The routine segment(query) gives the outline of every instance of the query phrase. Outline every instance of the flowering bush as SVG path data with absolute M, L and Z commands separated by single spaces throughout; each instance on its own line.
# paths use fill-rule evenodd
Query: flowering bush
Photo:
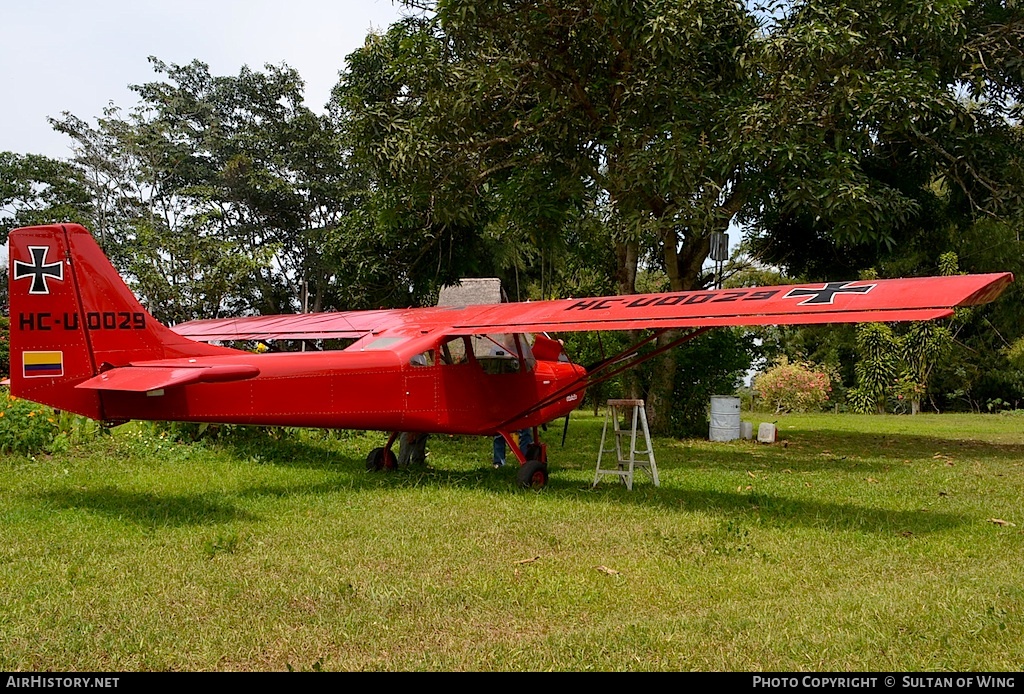
M 895 400 L 894 405 L 894 411 L 901 413 L 912 411 L 914 401 L 918 403 L 925 394 L 925 387 L 914 379 L 910 374 L 904 373 L 897 378 L 892 387 L 893 396 Z
M 51 408 L 14 397 L 8 393 L 0 398 L 0 452 L 31 453 L 47 450 L 54 442 L 60 432 L 56 416 Z
M 66 450 L 72 446 L 93 438 L 101 429 L 99 425 L 77 415 L 65 412 L 56 413 L 52 408 L 15 397 L 5 388 L 0 391 L 0 453 L 21 453 L 30 454 L 43 452 L 50 453 Z
M 776 412 L 793 411 L 804 411 L 818 408 L 828 400 L 831 392 L 831 382 L 829 376 L 823 371 L 817 370 L 811 364 L 799 363 L 791 363 L 784 356 L 780 361 L 756 378 L 756 389 L 761 399 L 774 407 Z

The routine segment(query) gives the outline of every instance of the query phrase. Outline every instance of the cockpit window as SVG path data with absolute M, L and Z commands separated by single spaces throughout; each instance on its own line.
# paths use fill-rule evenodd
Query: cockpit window
M 513 336 L 509 334 L 490 334 L 486 335 L 474 335 L 471 339 L 474 356 L 478 359 L 495 358 L 518 359 L 518 353 Z
M 522 359 L 526 366 L 527 370 L 532 371 L 536 364 L 536 358 L 532 351 L 531 340 L 535 336 L 524 334 L 515 334 L 516 341 L 521 351 Z
M 428 350 L 424 352 L 416 355 L 411 358 L 410 363 L 412 366 L 427 367 L 435 365 L 435 354 L 434 350 Z
M 438 357 L 442 365 L 465 364 L 472 360 L 478 363 L 485 373 L 492 374 L 504 374 L 515 373 L 523 370 L 532 371 L 536 363 L 531 347 L 528 336 L 524 334 L 509 333 L 491 334 L 453 337 L 440 345 Z
M 441 363 L 447 365 L 455 365 L 468 363 L 469 359 L 466 343 L 467 338 L 461 336 L 450 339 L 441 345 Z
M 488 334 L 472 336 L 471 340 L 474 356 L 485 372 L 491 374 L 504 374 L 513 373 L 523 370 L 532 370 L 534 363 L 529 345 L 525 337 L 517 334 Z

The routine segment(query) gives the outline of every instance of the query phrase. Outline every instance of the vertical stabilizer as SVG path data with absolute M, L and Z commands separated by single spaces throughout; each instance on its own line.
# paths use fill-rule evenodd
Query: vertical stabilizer
M 79 383 L 112 366 L 122 366 L 134 361 L 216 354 L 227 350 L 182 338 L 154 320 L 141 305 L 96 244 L 90 233 L 81 226 L 68 224 L 23 228 L 9 234 L 10 358 L 11 394 L 97 419 L 104 419 L 101 396 L 97 391 L 75 388 Z

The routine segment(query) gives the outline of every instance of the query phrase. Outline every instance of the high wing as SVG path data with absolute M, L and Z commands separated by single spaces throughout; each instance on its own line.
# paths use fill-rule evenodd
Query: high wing
M 417 314 L 425 309 L 375 310 L 301 314 L 291 314 L 220 319 L 201 319 L 173 326 L 172 330 L 180 335 L 199 341 L 233 341 L 286 339 L 301 340 L 358 338 L 370 333 L 403 326 Z
M 174 332 L 197 341 L 358 338 L 368 335 L 404 334 L 442 330 L 453 335 L 512 332 L 550 332 L 713 327 L 723 326 L 881 322 L 936 319 L 949 316 L 956 307 L 982 304 L 994 300 L 1014 280 L 1011 273 L 825 283 L 555 300 L 455 307 L 440 307 L 198 320 L 173 327 Z

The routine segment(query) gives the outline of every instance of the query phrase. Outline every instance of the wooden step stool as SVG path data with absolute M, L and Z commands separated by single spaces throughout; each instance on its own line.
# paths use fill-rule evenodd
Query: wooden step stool
M 652 479 L 655 486 L 660 486 L 645 410 L 645 402 L 641 399 L 609 399 L 608 403 L 593 486 L 596 487 L 602 475 L 615 475 L 626 484 L 627 489 L 632 490 L 635 469 L 644 470 Z M 620 412 L 627 408 L 632 408 L 631 427 L 628 431 L 620 427 Z M 601 465 L 603 454 L 615 452 L 616 457 L 616 467 L 611 469 L 602 469 Z M 637 423 L 641 425 L 646 446 L 644 450 L 637 450 Z M 604 448 L 607 437 L 609 420 L 613 425 L 614 447 Z M 624 456 L 622 438 L 629 435 L 628 455 Z M 637 460 L 638 455 L 646 458 Z

